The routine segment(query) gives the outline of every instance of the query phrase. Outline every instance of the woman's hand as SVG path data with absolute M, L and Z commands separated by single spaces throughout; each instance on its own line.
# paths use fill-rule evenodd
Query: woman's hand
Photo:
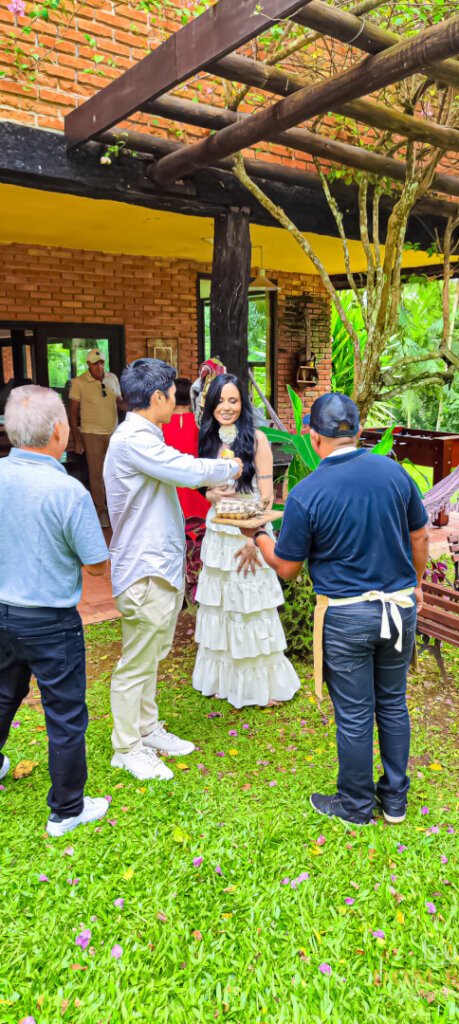
M 230 485 L 222 485 L 224 486 L 212 488 L 206 491 L 206 498 L 211 504 L 215 504 L 223 498 L 228 496 L 234 494 L 234 488 Z
M 237 569 L 238 574 L 242 571 L 245 578 L 250 571 L 255 575 L 257 567 L 261 567 L 262 564 L 259 558 L 259 553 L 253 539 L 248 539 L 245 545 L 235 553 L 235 558 L 239 558 L 239 563 Z

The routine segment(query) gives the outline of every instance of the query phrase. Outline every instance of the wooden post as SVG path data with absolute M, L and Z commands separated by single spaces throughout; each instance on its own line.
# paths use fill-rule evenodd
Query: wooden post
M 231 207 L 228 213 L 220 215 L 215 219 L 214 242 L 210 303 L 211 355 L 218 355 L 228 371 L 240 377 L 247 384 L 248 341 L 247 337 L 248 321 L 248 292 L 250 280 L 251 252 L 249 217 L 249 210 L 245 208 L 240 209 Z

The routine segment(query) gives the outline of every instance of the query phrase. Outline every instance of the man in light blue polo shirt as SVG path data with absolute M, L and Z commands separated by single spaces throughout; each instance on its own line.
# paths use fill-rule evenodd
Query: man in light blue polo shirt
M 69 427 L 63 403 L 55 391 L 32 385 L 14 389 L 5 407 L 5 428 L 13 447 L 8 457 L 0 460 L 0 752 L 6 741 L 11 723 L 28 692 L 31 675 L 35 674 L 40 689 L 49 740 L 49 768 L 52 785 L 47 799 L 51 812 L 47 825 L 48 834 L 59 837 L 79 825 L 102 817 L 108 809 L 108 801 L 83 796 L 86 777 L 85 733 L 88 719 L 85 697 L 85 655 L 82 625 L 76 606 L 81 596 L 83 564 L 93 576 L 105 571 L 108 553 L 91 497 L 79 482 L 69 477 L 59 461 L 68 443 Z M 7 755 L 0 753 L 0 779 L 5 777 L 10 765 Z

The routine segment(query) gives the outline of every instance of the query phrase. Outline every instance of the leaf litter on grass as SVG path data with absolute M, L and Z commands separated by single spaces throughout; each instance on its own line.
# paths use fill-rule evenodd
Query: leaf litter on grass
M 128 776 L 119 784 L 110 768 L 109 673 L 119 652 L 119 623 L 90 627 L 90 664 L 94 666 L 88 696 L 92 721 L 88 730 L 89 793 L 112 796 L 110 811 L 117 828 L 104 821 L 72 832 L 71 877 L 69 885 L 68 839 L 50 840 L 44 831 L 48 777 L 44 763 L 18 784 L 8 781 L 2 793 L 1 887 L 2 891 L 1 1024 L 15 1024 L 32 1016 L 38 1024 L 85 1024 L 166 1021 L 176 1024 L 207 1024 L 215 1020 L 251 1024 L 391 1024 L 455 1020 L 458 988 L 457 913 L 457 692 L 451 683 L 446 692 L 433 675 L 425 689 L 422 673 L 410 683 L 413 729 L 410 805 L 406 823 L 390 828 L 381 821 L 362 831 L 315 815 L 308 800 L 311 791 L 333 792 L 337 765 L 333 721 L 328 703 L 323 717 L 310 700 L 313 689 L 310 666 L 298 666 L 304 685 L 295 700 L 262 716 L 258 709 L 245 709 L 244 718 L 223 702 L 208 702 L 189 685 L 195 648 L 182 646 L 163 664 L 159 693 L 161 711 L 173 731 L 191 737 L 200 748 L 171 782 L 139 784 Z M 21 727 L 11 734 L 7 748 L 13 764 L 23 758 L 41 713 L 35 705 L 21 708 Z M 237 731 L 238 755 L 230 756 L 227 741 Z M 451 674 L 459 663 L 447 655 Z

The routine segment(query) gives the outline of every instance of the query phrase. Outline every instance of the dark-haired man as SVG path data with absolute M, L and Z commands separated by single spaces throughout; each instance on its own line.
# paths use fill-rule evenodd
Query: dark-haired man
M 161 427 L 170 421 L 175 407 L 176 371 L 162 360 L 138 359 L 122 372 L 121 387 L 131 410 L 111 438 L 104 468 L 104 478 L 113 536 L 110 548 L 115 602 L 122 615 L 123 650 L 112 678 L 111 699 L 114 726 L 112 737 L 114 752 L 111 766 L 124 768 L 140 779 L 170 779 L 174 774 L 157 755 L 158 751 L 183 756 L 194 751 L 194 744 L 169 733 L 158 719 L 156 688 L 158 664 L 169 652 L 173 639 L 177 617 L 183 603 L 185 552 L 184 522 L 175 487 L 218 486 L 240 476 L 242 465 L 239 459 L 197 459 L 166 445 Z
M 309 425 L 312 446 L 321 459 L 317 470 L 294 487 L 287 500 L 280 536 L 276 546 L 264 530 L 251 533 L 266 562 L 284 579 L 294 579 L 301 571 L 306 559 L 317 598 L 314 640 L 316 691 L 320 697 L 322 666 L 334 707 L 337 730 L 339 769 L 337 792 L 332 796 L 314 793 L 310 801 L 317 812 L 362 825 L 371 821 L 375 800 L 381 804 L 385 820 L 391 823 L 404 821 L 409 783 L 407 771 L 410 732 L 406 696 L 406 676 L 415 641 L 416 609 L 422 606 L 421 582 L 428 556 L 427 514 L 414 482 L 398 463 L 355 446 L 361 432 L 357 406 L 346 396 L 336 393 L 317 398 L 304 422 Z M 384 772 L 375 788 L 373 780 L 373 734 L 375 713 Z

